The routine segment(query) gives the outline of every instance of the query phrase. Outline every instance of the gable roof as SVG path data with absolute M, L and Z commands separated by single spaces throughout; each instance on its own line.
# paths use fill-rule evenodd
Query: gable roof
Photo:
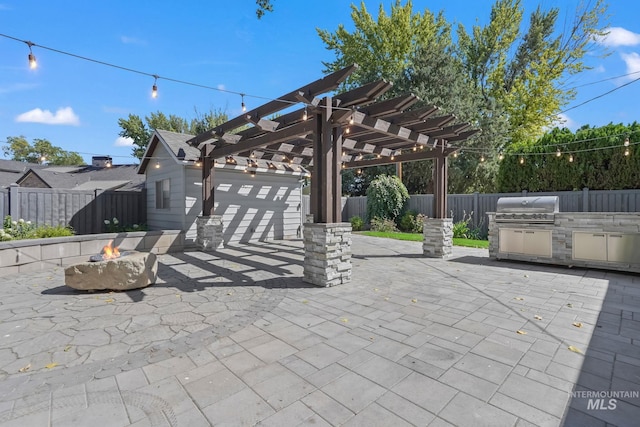
M 46 166 L 38 164 L 12 160 L 0 159 L 0 188 L 8 187 L 10 184 L 15 183 L 26 172 L 30 169 L 41 169 Z
M 36 170 L 30 169 L 16 181 L 19 185 L 24 182 L 31 176 L 35 176 L 43 183 L 50 188 L 94 190 L 98 189 L 105 190 L 139 190 L 144 188 L 144 179 L 136 173 L 137 165 L 114 165 L 111 167 L 106 167 L 84 166 L 80 168 L 72 168 L 67 172 L 62 169 L 56 167 L 50 168 L 44 168 Z

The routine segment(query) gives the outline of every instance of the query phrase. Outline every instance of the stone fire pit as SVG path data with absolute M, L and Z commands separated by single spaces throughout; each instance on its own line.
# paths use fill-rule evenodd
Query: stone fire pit
M 121 252 L 119 257 L 110 259 L 102 259 L 101 255 L 91 257 L 92 260 L 70 266 L 65 269 L 65 284 L 72 288 L 80 290 L 126 290 L 142 288 L 155 283 L 157 276 L 157 256 L 153 253 L 131 251 Z

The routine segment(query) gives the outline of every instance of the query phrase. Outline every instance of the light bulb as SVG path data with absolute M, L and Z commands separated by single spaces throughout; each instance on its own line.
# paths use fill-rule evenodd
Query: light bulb
M 157 85 L 154 84 L 152 87 L 152 98 L 157 98 L 158 92 Z
M 628 148 L 626 148 L 624 152 L 625 157 L 626 156 L 629 156 L 630 154 L 630 152 Z
M 306 121 L 308 118 L 307 108 L 305 107 L 302 118 L 303 121 Z
M 28 58 L 29 62 L 29 66 L 32 70 L 33 69 L 37 68 L 37 63 L 35 55 L 33 53 L 29 53 Z
M 627 147 L 630 145 L 630 142 L 628 137 L 626 137 L 624 142 L 624 146 Z
M 574 160 L 574 159 L 573 155 L 570 155 L 569 158 L 569 162 L 573 162 Z
M 521 157 L 519 162 L 520 164 L 524 164 L 525 162 L 524 157 Z
M 458 157 L 458 153 L 456 152 L 454 152 L 453 157 L 456 158 Z
M 155 168 L 160 168 L 160 164 L 159 161 L 156 161 Z
M 485 161 L 485 157 L 483 156 L 481 156 L 480 161 L 480 162 L 484 162 Z
M 557 158 L 558 157 L 561 157 L 562 154 L 559 148 L 556 153 Z
M 499 160 L 503 160 L 504 158 L 504 156 L 501 152 L 499 155 Z

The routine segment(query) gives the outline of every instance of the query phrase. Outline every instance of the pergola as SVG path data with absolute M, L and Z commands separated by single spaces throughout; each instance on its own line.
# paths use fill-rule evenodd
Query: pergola
M 459 143 L 479 132 L 468 123 L 456 123 L 456 117 L 451 114 L 438 115 L 439 109 L 435 106 L 407 110 L 420 100 L 413 93 L 381 101 L 376 101 L 392 87 L 392 83 L 382 80 L 370 83 L 337 95 L 329 95 L 358 67 L 354 64 L 264 104 L 195 137 L 187 142 L 200 149 L 203 160 L 203 217 L 214 217 L 214 159 L 226 158 L 230 161 L 236 156 L 283 162 L 291 168 L 308 167 L 312 168 L 311 189 L 311 213 L 315 224 L 341 224 L 341 173 L 343 169 L 434 159 L 434 189 L 435 207 L 432 218 L 445 219 L 447 210 L 447 157 L 459 149 Z M 274 114 L 291 107 L 295 110 L 274 118 Z

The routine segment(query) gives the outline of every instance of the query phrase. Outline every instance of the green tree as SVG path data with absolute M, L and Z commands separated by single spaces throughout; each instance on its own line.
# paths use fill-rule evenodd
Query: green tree
M 342 24 L 334 33 L 323 30 L 317 30 L 327 48 L 335 52 L 336 59 L 325 64 L 327 73 L 355 62 L 361 66 L 343 85 L 343 90 L 382 78 L 394 81 L 395 85 L 388 97 L 412 91 L 424 101 L 416 107 L 431 103 L 482 130 L 482 134 L 464 143 L 461 155 L 456 159 L 450 159 L 449 192 L 491 191 L 496 187 L 497 155 L 515 141 L 531 140 L 557 119 L 556 114 L 575 95 L 565 84 L 568 77 L 585 69 L 582 59 L 587 52 L 595 52 L 594 37 L 603 34 L 598 28 L 606 11 L 604 0 L 589 2 L 575 10 L 575 20 L 566 28 L 559 28 L 556 23 L 560 11 L 556 8 L 545 11 L 538 7 L 530 16 L 528 28 L 521 32 L 524 11 L 519 0 L 495 0 L 487 26 L 474 26 L 470 35 L 461 24 L 457 27 L 458 45 L 452 42 L 450 25 L 444 18 L 442 12 L 435 14 L 426 9 L 423 13 L 412 12 L 412 2 L 408 0 L 404 6 L 396 0 L 388 16 L 380 5 L 377 22 L 368 12 L 362 2 L 359 7 L 352 6 L 353 32 L 348 32 Z M 403 177 L 411 192 L 431 189 L 431 162 L 416 162 L 403 165 Z
M 260 19 L 264 16 L 266 12 L 271 12 L 273 11 L 273 7 L 272 0 L 256 0 L 257 9 L 256 10 L 256 14 L 258 19 Z
M 597 50 L 595 43 L 596 38 L 605 34 L 599 27 L 605 26 L 607 6 L 603 0 L 582 3 L 575 11 L 573 22 L 561 29 L 557 24 L 561 9 L 555 7 L 545 11 L 539 7 L 530 15 L 528 28 L 524 33 L 520 32 L 524 11 L 521 0 L 497 0 L 492 7 L 490 22 L 485 27 L 474 26 L 470 35 L 462 25 L 458 26 L 458 52 L 467 71 L 486 99 L 494 100 L 504 107 L 509 123 L 511 141 L 532 141 L 541 136 L 545 127 L 549 127 L 558 119 L 557 114 L 561 108 L 575 97 L 575 91 L 566 85 L 568 78 L 586 69 L 583 59 L 587 53 L 606 54 Z
M 380 175 L 374 180 L 373 180 L 367 190 L 367 220 L 370 221 L 374 218 L 383 219 L 394 221 L 402 214 L 409 198 L 408 192 L 406 188 L 397 176 Z
M 133 142 L 132 156 L 141 159 L 147 147 L 154 130 L 163 130 L 194 135 L 196 135 L 212 128 L 228 120 L 227 114 L 219 110 L 212 110 L 203 114 L 195 110 L 195 117 L 190 120 L 174 115 L 166 115 L 160 111 L 152 113 L 143 119 L 136 115 L 130 113 L 127 119 L 119 118 L 118 123 L 122 130 L 119 135 L 126 138 L 131 138 Z
M 331 62 L 323 62 L 326 68 L 324 73 L 330 73 L 357 62 L 360 67 L 344 83 L 342 89 L 346 90 L 362 84 L 381 79 L 396 81 L 413 62 L 417 49 L 430 43 L 431 40 L 439 40 L 444 32 L 450 31 L 442 12 L 436 16 L 427 10 L 423 14 L 413 13 L 411 0 L 403 7 L 400 0 L 396 0 L 392 6 L 390 15 L 386 14 L 382 4 L 379 8 L 377 21 L 370 15 L 363 1 L 357 6 L 351 5 L 351 17 L 355 26 L 354 33 L 349 33 L 341 23 L 333 34 L 326 30 L 316 29 L 327 49 L 335 51 L 336 59 Z
M 76 152 L 72 152 L 66 151 L 59 147 L 51 145 L 51 142 L 45 139 L 34 139 L 31 145 L 24 136 L 11 136 L 7 138 L 7 145 L 3 146 L 3 153 L 8 156 L 13 160 L 31 163 L 41 163 L 45 162 L 51 165 L 84 165 L 84 160 L 81 155 Z

